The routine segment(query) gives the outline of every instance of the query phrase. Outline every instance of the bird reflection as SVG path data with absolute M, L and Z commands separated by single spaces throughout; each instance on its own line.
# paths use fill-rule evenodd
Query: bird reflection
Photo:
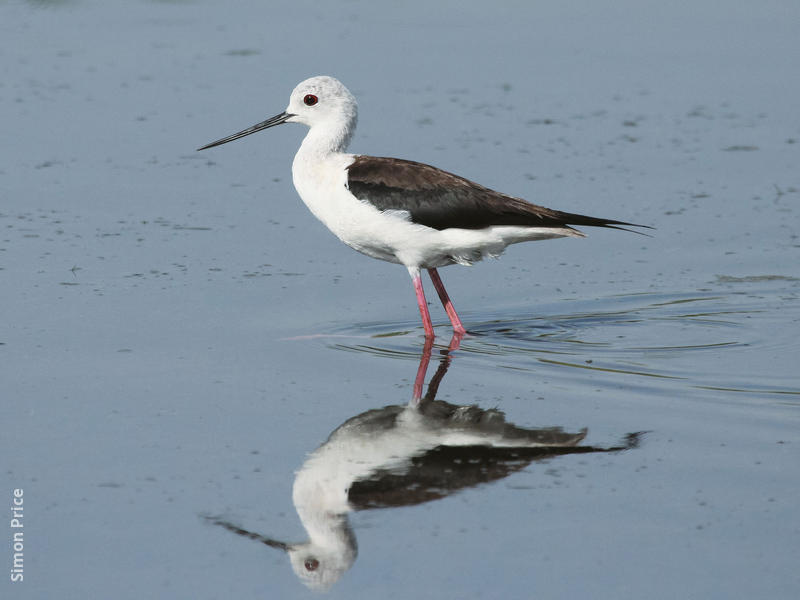
M 578 446 L 588 433 L 585 428 L 575 433 L 564 432 L 560 427 L 522 428 L 507 422 L 503 413 L 496 409 L 482 409 L 475 405 L 455 405 L 435 398 L 440 383 L 461 340 L 462 335 L 455 335 L 447 348 L 442 350 L 440 363 L 423 396 L 425 374 L 432 356 L 433 338 L 426 339 L 410 402 L 367 411 L 351 418 L 334 430 L 326 441 L 310 455 L 296 475 L 293 490 L 293 503 L 310 539 L 301 543 L 286 543 L 246 530 L 218 517 L 205 517 L 208 521 L 238 534 L 287 552 L 296 575 L 310 588 L 327 591 L 353 564 L 357 555 L 357 541 L 348 517 L 350 511 L 415 505 L 442 498 L 466 488 L 501 479 L 533 462 L 566 454 L 621 451 L 636 447 L 640 434 L 629 434 L 618 447 Z

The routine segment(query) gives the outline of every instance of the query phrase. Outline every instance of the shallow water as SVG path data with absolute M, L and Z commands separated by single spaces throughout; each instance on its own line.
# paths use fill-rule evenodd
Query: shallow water
M 201 2 L 31 2 L 0 5 L 2 144 L 0 148 L 0 374 L 4 423 L 0 443 L 0 495 L 10 504 L 14 488 L 24 491 L 24 582 L 0 584 L 2 598 L 309 597 L 279 545 L 310 539 L 292 500 L 294 480 L 321 474 L 319 498 L 342 503 L 324 478 L 354 475 L 338 554 L 312 572 L 329 574 L 329 597 L 510 597 L 797 598 L 800 389 L 800 244 L 798 240 L 800 129 L 796 108 L 799 9 L 789 1 L 737 7 L 622 4 L 451 4 L 388 7 L 358 2 L 223 5 Z M 500 261 L 441 271 L 469 334 L 454 341 L 442 308 L 431 305 L 438 338 L 426 349 L 406 270 L 354 254 L 316 223 L 292 190 L 289 166 L 303 131 L 286 126 L 204 153 L 193 148 L 280 112 L 297 81 L 320 72 L 338 76 L 359 97 L 361 113 L 353 151 L 420 159 L 554 208 L 653 225 L 652 237 L 592 230 L 588 238 L 513 246 Z M 510 437 L 551 436 L 542 449 L 487 450 L 505 423 Z M 429 401 L 433 415 L 412 408 Z M 0 556 L 12 574 L 13 554 Z
M 795 331 L 781 329 L 786 312 L 796 313 L 800 280 L 778 277 L 736 283 L 749 283 L 747 291 L 731 291 L 727 279 L 719 278 L 722 284 L 693 293 L 644 293 L 537 306 L 535 315 L 520 314 L 511 308 L 481 323 L 470 319 L 469 334 L 458 351 L 477 368 L 509 368 L 572 381 L 584 375 L 571 369 L 602 373 L 608 385 L 618 385 L 621 379 L 628 385 L 647 387 L 652 394 L 686 393 L 692 389 L 743 393 L 749 397 L 798 396 L 797 379 L 792 371 Z M 418 357 L 418 336 L 413 323 L 404 323 L 395 331 L 392 325 L 375 323 L 351 328 L 352 343 L 337 340 L 348 335 L 341 331 L 329 347 L 398 358 Z M 754 355 L 771 358 L 755 372 L 747 368 Z

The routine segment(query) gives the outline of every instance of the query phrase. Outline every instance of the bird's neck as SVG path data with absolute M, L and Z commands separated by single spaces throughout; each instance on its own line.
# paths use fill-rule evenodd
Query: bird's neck
M 355 130 L 355 118 L 343 123 L 320 123 L 311 128 L 302 143 L 298 154 L 302 153 L 308 159 L 321 159 L 333 154 L 342 153 L 346 151 Z

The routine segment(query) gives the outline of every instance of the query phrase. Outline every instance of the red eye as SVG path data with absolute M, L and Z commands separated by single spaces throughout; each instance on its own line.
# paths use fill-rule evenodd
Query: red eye
M 307 558 L 304 562 L 304 566 L 306 570 L 312 572 L 316 570 L 319 566 L 319 561 L 314 558 Z
M 304 103 L 308 106 L 314 106 L 318 101 L 318 97 L 312 94 L 308 94 L 303 99 Z

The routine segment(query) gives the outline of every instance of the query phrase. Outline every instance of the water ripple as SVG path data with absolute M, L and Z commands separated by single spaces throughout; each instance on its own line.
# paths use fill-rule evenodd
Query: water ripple
M 679 382 L 682 389 L 746 393 L 760 395 L 800 396 L 800 378 L 779 367 L 791 355 L 800 355 L 798 337 L 785 328 L 785 311 L 800 308 L 797 294 L 760 287 L 744 291 L 712 289 L 685 293 L 636 293 L 590 300 L 572 301 L 531 309 L 508 309 L 488 315 L 462 314 L 469 331 L 456 354 L 458 361 L 486 369 L 509 369 L 580 382 L 587 376 L 592 385 L 617 385 L 632 378 Z M 414 321 L 390 323 L 364 323 L 341 328 L 323 340 L 332 348 L 406 360 L 418 360 L 423 339 L 421 326 Z M 437 328 L 437 347 L 446 348 L 450 333 L 449 325 L 440 324 Z M 774 281 L 757 278 L 750 285 L 766 286 Z M 662 393 L 675 393 L 674 387 L 661 389 Z M 776 319 L 777 311 L 784 311 L 783 320 Z

